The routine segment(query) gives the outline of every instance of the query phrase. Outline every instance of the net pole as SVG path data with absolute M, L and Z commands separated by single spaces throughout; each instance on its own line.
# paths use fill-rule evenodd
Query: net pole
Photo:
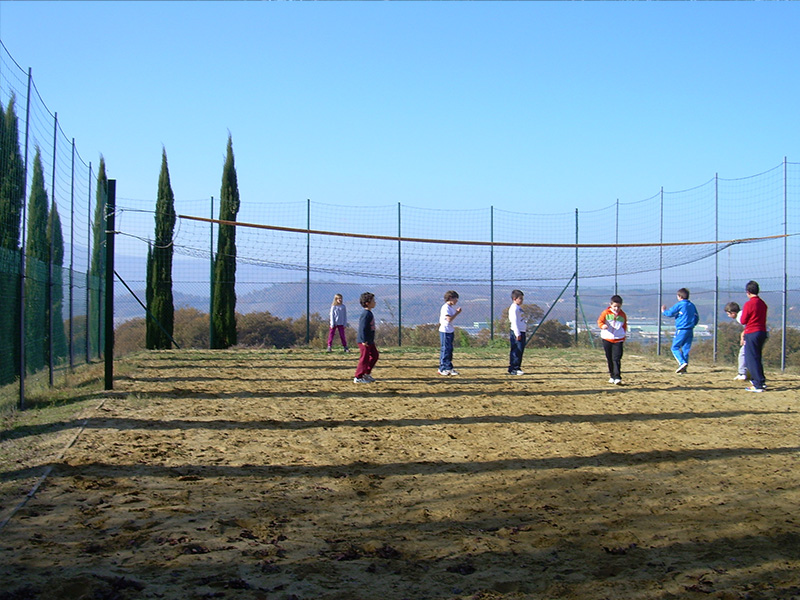
M 664 218 L 664 212 L 663 208 L 664 202 L 664 193 L 662 185 L 660 192 L 660 235 L 659 239 L 661 246 L 659 246 L 659 277 L 657 311 L 658 315 L 657 326 L 658 324 L 657 341 L 657 355 L 661 356 L 662 336 L 662 313 L 660 309 L 663 296 L 663 240 Z
M 615 263 L 614 286 L 614 294 L 618 294 L 618 265 L 619 243 L 619 199 L 617 199 L 615 209 Z
M 25 322 L 26 318 L 25 309 L 25 278 L 26 260 L 27 202 L 23 200 L 22 207 L 22 242 L 20 247 L 19 278 L 19 310 L 20 320 L 18 333 L 20 342 L 19 362 L 18 366 L 19 372 L 19 404 L 20 410 L 25 410 L 25 378 L 26 374 L 25 337 Z M 26 108 L 25 141 L 23 179 L 23 198 L 27 198 L 27 176 L 30 117 L 30 101 L 32 82 L 32 68 L 28 68 Z
M 311 207 L 310 199 L 307 199 L 307 228 L 306 267 L 306 344 L 309 344 L 310 340 L 310 255 Z
M 216 347 L 216 340 L 214 324 L 214 289 L 215 285 L 214 262 L 214 224 L 212 220 L 210 224 L 210 236 L 209 243 L 210 250 L 209 254 L 210 258 L 209 262 L 210 276 L 209 317 L 209 348 L 212 349 Z M 214 220 L 214 199 L 211 195 L 210 202 L 210 218 Z
M 493 317 L 494 303 L 494 208 L 492 204 L 490 208 L 490 273 L 490 300 L 489 313 L 490 335 L 490 339 L 494 341 L 494 321 Z
M 718 311 L 719 307 L 719 245 L 715 243 L 715 272 L 714 309 L 713 313 L 714 317 L 713 336 L 713 350 L 712 354 L 713 362 L 716 363 L 718 358 L 718 336 L 717 332 L 719 320 L 719 315 Z M 715 240 L 719 240 L 719 220 L 718 173 L 715 173 Z
M 788 197 L 787 174 L 787 157 L 784 157 L 784 188 L 783 192 L 784 196 L 784 250 L 783 289 L 782 318 L 782 337 L 781 360 L 781 371 L 784 372 L 786 368 L 787 342 L 787 323 L 788 317 L 787 313 L 788 297 Z
M 574 296 L 574 300 L 575 304 L 574 309 L 574 334 L 575 344 L 577 347 L 578 341 L 579 306 L 579 246 L 579 212 L 577 208 L 575 210 L 575 241 L 576 245 L 575 252 L 575 273 Z
M 54 303 L 54 266 L 53 262 L 55 250 L 54 245 L 54 212 L 56 208 L 55 180 L 56 174 L 58 118 L 56 112 L 54 118 L 51 181 L 51 203 L 48 227 L 49 236 L 48 251 L 47 287 L 46 298 L 47 305 L 46 318 L 46 325 L 48 333 L 47 347 L 48 359 L 48 378 L 49 386 L 53 388 L 55 361 L 54 352 L 55 348 L 54 339 L 55 326 Z
M 91 224 L 92 206 L 92 166 L 90 161 L 88 168 L 88 178 L 87 219 L 87 247 L 89 250 L 89 263 L 86 270 L 86 287 L 85 308 L 86 312 L 85 327 L 85 357 L 87 366 L 91 362 L 90 347 L 90 311 L 91 281 L 91 256 L 92 228 Z
M 70 218 L 70 257 L 69 280 L 69 363 L 70 371 L 74 370 L 74 349 L 73 345 L 74 339 L 74 329 L 73 325 L 74 319 L 74 309 L 73 305 L 74 297 L 74 248 L 75 244 L 74 235 L 74 224 L 75 216 L 74 197 L 75 175 L 75 141 L 72 137 L 71 162 Z
M 398 258 L 398 323 L 398 346 L 402 347 L 402 258 L 402 243 L 401 239 L 402 235 L 401 230 L 401 203 L 398 202 L 397 224 L 398 238 Z

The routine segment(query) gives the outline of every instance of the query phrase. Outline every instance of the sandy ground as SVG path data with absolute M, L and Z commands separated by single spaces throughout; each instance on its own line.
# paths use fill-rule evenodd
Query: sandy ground
M 3 465 L 3 482 L 25 484 L 52 466 L 41 487 L 0 531 L 0 599 L 240 598 L 245 599 L 533 599 L 800 598 L 800 377 L 768 371 L 769 393 L 746 393 L 730 367 L 693 365 L 687 375 L 677 376 L 671 360 L 625 354 L 622 387 L 608 385 L 601 351 L 527 350 L 523 377 L 504 374 L 504 351 L 455 352 L 459 378 L 436 375 L 437 350 L 416 353 L 390 349 L 383 352 L 371 385 L 352 383 L 356 356 L 308 351 L 161 352 L 132 356 L 110 395 L 94 402 L 81 421 L 64 425 L 71 443 L 61 456 L 35 468 Z M 4 511 L 20 500 L 4 497 Z

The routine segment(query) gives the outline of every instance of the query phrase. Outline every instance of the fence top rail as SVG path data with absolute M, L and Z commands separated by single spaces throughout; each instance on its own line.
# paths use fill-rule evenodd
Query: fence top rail
M 640 243 L 599 244 L 595 243 L 534 243 L 451 240 L 387 236 L 327 231 L 303 228 L 295 228 L 217 219 L 179 214 L 178 218 L 206 223 L 296 233 L 393 241 L 438 244 L 514 247 L 573 248 L 612 248 L 661 247 L 695 245 L 731 245 L 792 237 L 799 234 L 781 234 L 777 235 L 726 240 Z

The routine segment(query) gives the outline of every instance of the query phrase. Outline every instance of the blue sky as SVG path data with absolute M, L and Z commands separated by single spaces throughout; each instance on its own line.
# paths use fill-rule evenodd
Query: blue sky
M 95 163 L 103 153 L 110 177 L 118 180 L 118 198 L 155 199 L 163 145 L 167 152 L 173 189 L 178 199 L 218 198 L 228 132 L 232 134 L 242 202 L 314 202 L 349 206 L 402 205 L 459 209 L 494 207 L 509 211 L 548 213 L 600 209 L 619 201 L 634 202 L 664 190 L 677 191 L 697 186 L 714 177 L 746 177 L 774 167 L 784 159 L 800 162 L 800 80 L 796 68 L 800 49 L 800 2 L 549 3 L 545 2 L 327 2 L 315 3 L 211 2 L 1 2 L 0 37 L 19 65 L 31 68 L 39 92 L 85 160 Z

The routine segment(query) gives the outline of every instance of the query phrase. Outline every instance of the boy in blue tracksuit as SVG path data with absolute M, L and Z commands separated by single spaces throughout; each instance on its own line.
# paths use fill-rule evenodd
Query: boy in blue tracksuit
M 678 302 L 668 309 L 665 304 L 661 306 L 662 314 L 667 317 L 674 317 L 676 330 L 671 348 L 673 354 L 679 365 L 675 373 L 685 373 L 688 367 L 689 355 L 693 339 L 693 330 L 699 321 L 699 317 L 696 307 L 689 299 L 689 289 L 682 288 L 677 291 Z

